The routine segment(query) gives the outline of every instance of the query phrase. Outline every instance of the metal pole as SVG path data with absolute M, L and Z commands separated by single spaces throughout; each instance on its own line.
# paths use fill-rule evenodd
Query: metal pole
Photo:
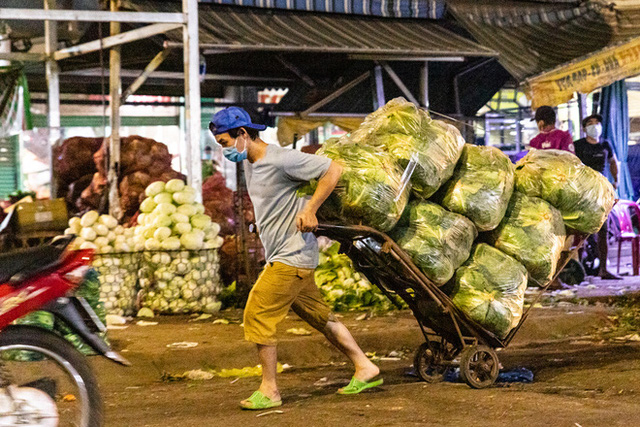
M 45 23 L 45 53 L 47 56 L 47 60 L 45 64 L 47 84 L 48 84 L 48 110 L 47 123 L 49 130 L 49 141 L 50 171 L 51 181 L 50 185 L 51 191 L 51 198 L 55 198 L 57 194 L 56 182 L 53 168 L 54 160 L 53 149 L 54 145 L 58 143 L 60 138 L 60 127 L 61 123 L 60 112 L 60 105 L 59 68 L 57 63 L 51 55 L 56 51 L 58 42 L 57 31 L 57 22 L 47 20 Z M 55 0 L 44 0 L 44 8 L 47 10 L 55 8 Z
M 420 100 L 424 108 L 429 109 L 429 61 L 425 61 L 421 67 L 420 82 L 420 94 L 421 98 Z
M 144 70 L 138 77 L 124 92 L 122 96 L 121 102 L 125 103 L 128 97 L 135 93 L 144 83 L 147 79 L 162 63 L 168 56 L 171 51 L 171 48 L 165 48 L 160 52 L 159 52 L 145 68 Z
M 121 89 L 120 73 L 121 69 L 121 50 L 120 46 L 111 47 L 110 54 L 110 119 L 111 135 L 109 141 L 109 167 L 107 179 L 108 183 L 109 201 L 109 213 L 116 218 L 120 218 L 122 214 L 120 206 L 118 181 L 120 169 L 120 111 Z M 114 22 L 110 22 L 110 34 L 113 36 L 120 33 L 120 23 Z M 110 7 L 111 11 L 118 11 L 120 4 L 120 0 L 110 0 Z
M 417 105 L 420 105 L 420 103 L 406 86 L 395 72 L 390 66 L 387 62 L 380 62 L 383 68 L 396 85 L 407 98 L 411 102 Z
M 375 85 L 375 95 L 376 97 L 374 103 L 374 109 L 377 109 L 385 105 L 384 82 L 383 84 L 382 68 L 380 65 L 376 65 L 374 69 Z
M 485 122 L 484 124 L 485 134 L 484 138 L 485 142 L 485 146 L 489 146 L 490 140 L 490 131 L 491 121 L 487 118 L 486 113 L 484 118 Z
M 579 120 L 579 133 L 581 138 L 584 138 L 586 136 L 584 130 L 582 126 L 582 122 L 585 117 L 587 117 L 587 94 L 578 93 L 578 98 Z
M 521 108 L 518 108 L 516 122 L 516 151 L 519 152 L 522 150 L 522 124 L 521 124 L 523 117 Z
M 186 154 L 188 183 L 196 189 L 198 201 L 202 201 L 201 149 L 200 143 L 201 129 L 201 105 L 199 71 L 199 37 L 198 4 L 197 0 L 183 0 L 183 8 L 186 24 L 183 28 L 184 60 L 185 86 L 185 118 L 186 122 L 185 149 L 181 151 Z

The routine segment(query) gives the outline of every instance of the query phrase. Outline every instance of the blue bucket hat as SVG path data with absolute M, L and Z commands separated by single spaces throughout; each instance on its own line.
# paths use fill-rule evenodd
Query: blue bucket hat
M 215 135 L 219 135 L 228 132 L 229 130 L 242 127 L 255 129 L 261 131 L 266 129 L 265 125 L 256 124 L 252 123 L 250 116 L 244 109 L 237 107 L 229 107 L 214 114 L 209 124 L 210 131 Z

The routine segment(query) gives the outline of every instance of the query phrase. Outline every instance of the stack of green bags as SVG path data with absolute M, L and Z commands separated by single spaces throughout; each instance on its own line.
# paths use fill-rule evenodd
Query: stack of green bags
M 553 279 L 566 239 L 565 227 L 591 234 L 601 227 L 613 205 L 613 190 L 604 177 L 582 164 L 573 154 L 553 150 L 533 151 L 514 166 L 506 155 L 496 148 L 466 145 L 455 127 L 430 118 L 427 112 L 398 97 L 368 116 L 359 129 L 337 141 L 328 142 L 318 153 L 340 162 L 345 166 L 345 171 L 336 190 L 321 210 L 323 218 L 336 222 L 367 225 L 389 234 L 433 283 L 440 286 L 447 283 L 455 306 L 500 338 L 518 323 L 523 311 L 523 293 L 527 285 L 542 285 Z M 312 194 L 313 185 L 302 193 Z

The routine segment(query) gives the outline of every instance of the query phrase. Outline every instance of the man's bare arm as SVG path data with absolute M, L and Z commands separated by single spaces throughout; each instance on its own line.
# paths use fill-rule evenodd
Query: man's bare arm
M 303 232 L 308 232 L 313 231 L 317 228 L 318 222 L 316 216 L 317 211 L 324 202 L 329 196 L 335 188 L 342 173 L 342 166 L 334 160 L 325 174 L 318 182 L 317 187 L 314 193 L 303 209 L 298 215 L 296 222 L 298 229 Z
M 617 160 L 614 155 L 610 159 L 609 163 L 610 172 L 612 177 L 614 181 L 614 186 L 617 188 L 619 180 L 619 172 L 618 167 Z

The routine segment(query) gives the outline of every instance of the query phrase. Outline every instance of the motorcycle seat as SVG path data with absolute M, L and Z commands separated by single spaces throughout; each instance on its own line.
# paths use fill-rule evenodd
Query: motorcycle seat
M 64 249 L 56 246 L 45 245 L 32 248 L 22 249 L 0 255 L 0 284 L 9 282 L 16 283 L 24 281 L 32 277 L 57 265 Z

